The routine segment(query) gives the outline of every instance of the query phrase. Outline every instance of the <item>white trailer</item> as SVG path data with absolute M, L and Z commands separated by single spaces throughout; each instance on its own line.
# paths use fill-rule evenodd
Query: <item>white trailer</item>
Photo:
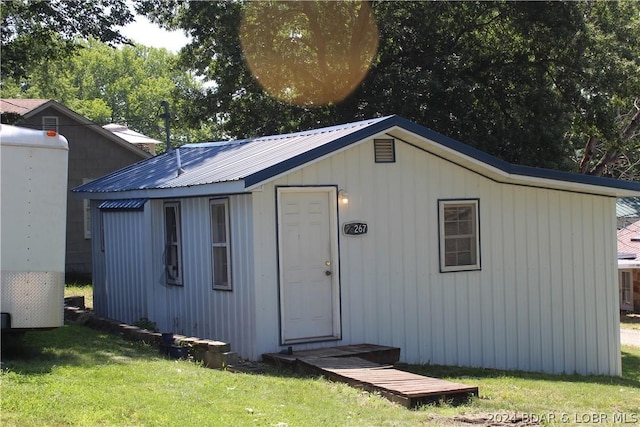
M 56 132 L 35 130 L 2 124 L 0 128 L 0 215 L 1 311 L 3 332 L 19 332 L 34 329 L 48 329 L 62 326 L 64 318 L 64 283 L 68 148 L 67 140 Z

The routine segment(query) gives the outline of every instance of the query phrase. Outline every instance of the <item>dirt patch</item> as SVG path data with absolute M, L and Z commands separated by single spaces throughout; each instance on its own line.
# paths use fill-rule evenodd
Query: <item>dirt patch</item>
M 472 426 L 485 427 L 498 427 L 509 426 L 513 427 L 536 426 L 540 426 L 541 419 L 537 418 L 534 414 L 522 414 L 515 412 L 508 412 L 483 413 L 462 415 L 448 417 L 431 414 L 429 417 L 431 422 L 435 425 L 446 426 L 455 426 L 468 427 Z

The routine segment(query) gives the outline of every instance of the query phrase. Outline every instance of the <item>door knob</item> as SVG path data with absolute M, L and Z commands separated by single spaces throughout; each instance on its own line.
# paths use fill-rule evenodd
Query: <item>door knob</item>
M 325 275 L 328 276 L 332 275 L 332 272 L 330 270 L 326 270 L 328 271 L 325 271 Z

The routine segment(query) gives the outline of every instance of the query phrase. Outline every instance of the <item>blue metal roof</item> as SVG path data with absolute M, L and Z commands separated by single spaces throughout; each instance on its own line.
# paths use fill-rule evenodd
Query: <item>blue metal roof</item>
M 73 192 L 97 193 L 179 188 L 226 182 L 243 182 L 243 188 L 254 186 L 360 141 L 397 128 L 435 142 L 453 151 L 507 174 L 533 178 L 539 178 L 640 192 L 640 183 L 510 164 L 467 145 L 397 116 L 378 118 L 302 132 L 231 141 L 215 142 L 185 145 L 180 148 L 140 162 L 76 188 Z M 177 159 L 178 153 L 184 173 L 178 174 Z
M 184 187 L 240 180 L 245 179 L 247 186 L 258 180 L 257 176 L 266 176 L 274 168 L 286 170 L 288 164 L 301 157 L 307 158 L 314 150 L 327 151 L 323 147 L 330 143 L 355 134 L 371 125 L 385 120 L 386 117 L 303 132 L 240 140 L 182 145 L 179 150 L 181 166 L 185 173 L 178 175 L 176 150 L 171 151 L 135 164 L 76 188 L 74 192 L 113 192 Z

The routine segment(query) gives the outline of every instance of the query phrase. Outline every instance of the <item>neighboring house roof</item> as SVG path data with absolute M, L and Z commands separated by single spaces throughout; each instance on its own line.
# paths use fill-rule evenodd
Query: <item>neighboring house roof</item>
M 640 197 L 625 197 L 617 200 L 616 207 L 616 216 L 619 218 L 640 218 Z
M 149 158 L 151 155 L 137 146 L 133 145 L 119 136 L 94 123 L 54 100 L 40 99 L 0 99 L 0 114 L 7 113 L 11 113 L 18 114 L 25 118 L 29 118 L 39 113 L 48 108 L 51 108 L 68 117 L 80 124 L 90 127 L 96 132 L 120 146 L 137 154 L 142 158 Z
M 177 195 L 217 194 L 249 191 L 268 181 L 371 138 L 395 138 L 498 182 L 618 197 L 640 195 L 640 183 L 524 166 L 514 165 L 395 115 L 308 131 L 231 141 L 183 145 L 180 149 L 171 151 L 131 166 L 72 190 L 88 197 L 93 193 L 100 193 L 99 198 L 117 198 L 128 197 L 163 197 Z M 179 174 L 178 163 L 184 172 Z
M 0 113 L 13 113 L 18 114 L 23 116 L 28 113 L 45 103 L 49 101 L 48 99 L 0 99 Z
M 617 245 L 618 259 L 633 259 L 640 258 L 640 220 L 639 220 L 617 231 Z
M 132 144 L 161 144 L 162 142 L 130 129 L 127 126 L 113 123 L 102 126 L 103 128 L 108 130 L 123 139 Z

